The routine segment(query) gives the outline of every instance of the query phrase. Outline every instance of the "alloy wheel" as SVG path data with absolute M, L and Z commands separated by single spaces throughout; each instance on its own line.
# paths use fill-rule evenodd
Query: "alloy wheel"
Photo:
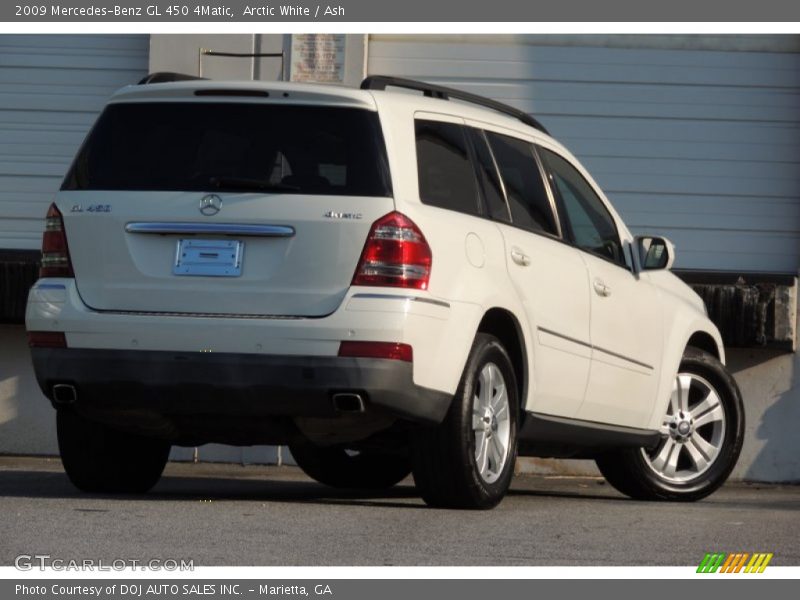
M 642 449 L 646 464 L 663 480 L 678 483 L 686 483 L 699 477 L 708 470 L 719 456 L 722 449 L 726 426 L 726 414 L 719 394 L 707 380 L 694 373 L 679 373 L 674 382 L 668 409 L 661 426 L 662 440 L 658 446 L 651 450 Z
M 491 362 L 484 365 L 477 377 L 472 410 L 472 428 L 474 435 L 474 459 L 481 478 L 487 483 L 494 483 L 500 476 L 508 458 L 510 437 L 510 410 L 506 382 L 501 371 L 497 365 Z

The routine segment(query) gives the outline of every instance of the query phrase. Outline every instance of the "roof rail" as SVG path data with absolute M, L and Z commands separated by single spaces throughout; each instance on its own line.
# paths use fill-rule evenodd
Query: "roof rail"
M 409 79 L 378 75 L 365 77 L 361 84 L 361 89 L 370 90 L 384 90 L 388 87 L 396 87 L 420 91 L 426 96 L 443 100 L 456 99 L 489 108 L 513 117 L 542 132 L 549 135 L 549 133 L 539 121 L 525 112 L 500 102 L 474 94 L 451 88 Z
M 173 82 L 179 81 L 200 80 L 205 80 L 206 78 L 182 73 L 172 72 L 155 72 L 147 75 L 138 82 L 138 85 Z

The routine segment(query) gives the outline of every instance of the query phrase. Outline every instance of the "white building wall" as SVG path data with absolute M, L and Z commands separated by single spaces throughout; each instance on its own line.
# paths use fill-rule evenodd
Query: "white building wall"
M 796 354 L 781 354 L 764 350 L 737 350 L 728 350 L 729 362 L 745 400 L 747 422 L 742 456 L 733 474 L 734 478 L 765 481 L 800 481 L 800 440 L 796 433 L 800 427 L 800 356 Z
M 41 392 L 35 379 L 24 329 L 22 325 L 0 325 L 0 454 L 58 455 L 55 426 L 55 415 L 50 403 Z

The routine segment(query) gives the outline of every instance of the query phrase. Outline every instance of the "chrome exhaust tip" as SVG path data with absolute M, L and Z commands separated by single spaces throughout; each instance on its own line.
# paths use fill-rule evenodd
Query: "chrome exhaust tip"
M 66 405 L 73 404 L 77 399 L 77 392 L 75 386 L 70 384 L 54 384 L 52 388 L 53 401 L 57 404 L 62 405 Z
M 365 404 L 361 395 L 356 393 L 337 393 L 332 395 L 332 400 L 334 408 L 337 412 L 348 413 L 361 413 L 365 412 Z

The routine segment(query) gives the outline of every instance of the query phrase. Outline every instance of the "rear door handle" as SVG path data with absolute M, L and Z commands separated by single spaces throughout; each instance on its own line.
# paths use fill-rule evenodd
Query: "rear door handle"
M 600 279 L 595 279 L 593 283 L 594 289 L 597 294 L 603 297 L 607 297 L 611 295 L 611 288 L 607 285 Z
M 530 265 L 531 261 L 530 257 L 523 252 L 517 248 L 511 249 L 511 256 L 513 261 L 517 264 L 521 266 L 526 266 Z

